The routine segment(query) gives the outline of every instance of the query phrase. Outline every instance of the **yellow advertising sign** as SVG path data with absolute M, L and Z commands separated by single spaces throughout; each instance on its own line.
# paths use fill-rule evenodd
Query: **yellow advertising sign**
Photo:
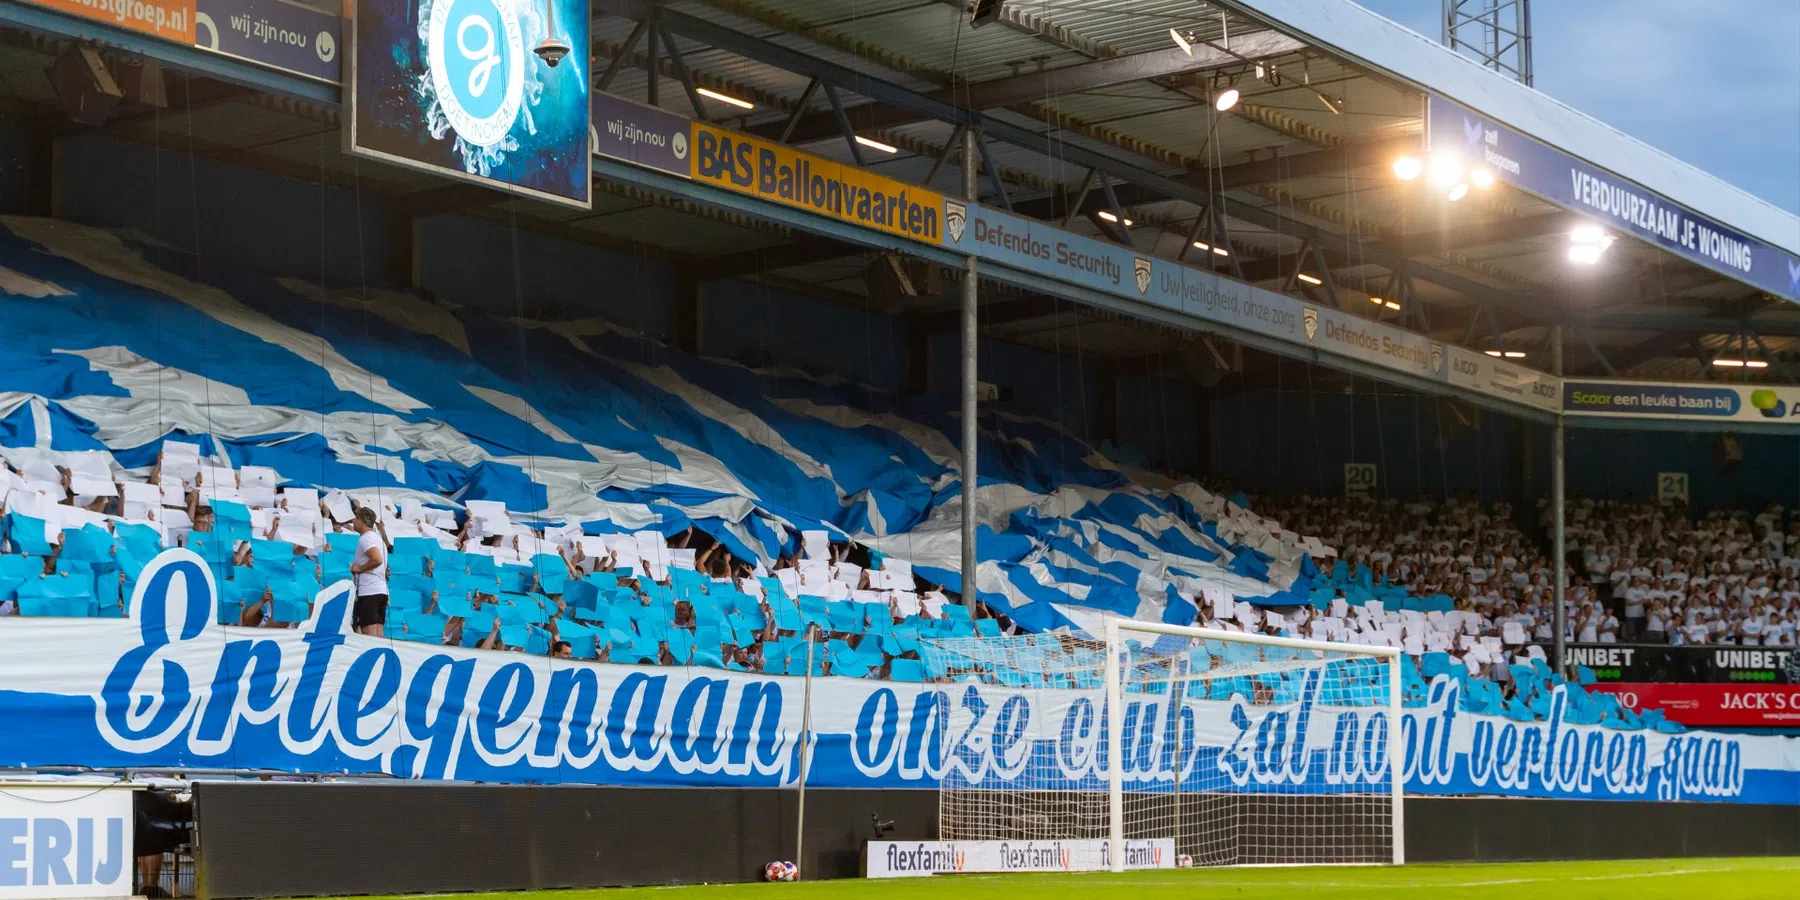
M 935 244 L 942 242 L 943 195 L 810 154 L 696 121 L 692 126 L 692 178 L 733 191 L 827 215 L 849 223 Z

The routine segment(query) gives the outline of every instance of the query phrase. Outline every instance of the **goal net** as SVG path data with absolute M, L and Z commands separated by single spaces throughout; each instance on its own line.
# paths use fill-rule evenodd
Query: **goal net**
M 1120 869 L 1198 865 L 1400 864 L 1402 798 L 1394 777 L 1399 744 L 1398 652 L 1390 648 L 1294 640 L 1113 619 L 1100 640 L 1062 633 L 923 641 L 927 670 L 947 681 L 949 726 L 942 729 L 939 840 L 990 845 L 970 858 L 999 858 L 1000 868 Z

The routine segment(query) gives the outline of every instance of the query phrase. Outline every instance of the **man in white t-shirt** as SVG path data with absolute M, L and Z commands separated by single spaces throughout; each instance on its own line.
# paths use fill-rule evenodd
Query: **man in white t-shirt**
M 386 577 L 388 572 L 386 544 L 378 530 L 378 516 L 373 508 L 361 507 L 356 512 L 351 528 L 360 535 L 351 567 L 355 582 L 356 594 L 353 625 L 359 634 L 383 637 L 388 601 L 388 589 Z

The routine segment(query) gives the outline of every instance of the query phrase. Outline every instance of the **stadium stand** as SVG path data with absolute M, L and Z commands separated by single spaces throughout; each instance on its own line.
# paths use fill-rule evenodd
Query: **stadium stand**
M 1772 504 L 1758 513 L 1714 510 L 1692 519 L 1684 503 L 1640 504 L 1581 501 L 1569 507 L 1570 548 L 1579 551 L 1583 572 L 1612 602 L 1620 615 L 1623 639 L 1657 643 L 1792 647 L 1796 628 L 1800 613 L 1800 539 L 1782 506 Z M 1577 628 L 1580 639 L 1587 640 L 1588 627 Z M 1597 639 L 1608 640 L 1604 628 Z
M 1541 718 L 1560 680 L 1520 634 L 1544 628 L 1547 569 L 1499 509 L 1311 501 L 1273 510 L 1308 537 L 1252 511 L 1249 498 L 1120 467 L 1049 422 L 1000 414 L 984 435 L 979 590 L 967 605 L 955 566 L 959 496 L 948 415 L 855 385 L 687 356 L 603 323 L 505 320 L 404 295 L 327 292 L 297 281 L 210 271 L 207 285 L 155 267 L 122 236 L 39 219 L 6 219 L 0 249 L 8 312 L 21 334 L 0 359 L 5 555 L 0 555 L 0 611 L 26 615 L 123 616 L 140 570 L 162 548 L 183 545 L 209 562 L 221 590 L 220 623 L 291 628 L 307 621 L 315 592 L 351 574 L 357 512 L 370 509 L 388 548 L 387 638 L 629 663 L 706 666 L 804 675 L 808 634 L 815 640 L 813 674 L 920 681 L 950 677 L 920 658 L 919 639 L 1091 627 L 1101 612 L 1178 623 L 1406 648 L 1407 703 L 1426 703 L 1426 679 L 1451 675 L 1467 710 Z M 1679 727 L 1621 709 L 1611 697 L 1573 690 L 1568 720 L 1635 729 Z M 198 373 L 156 362 L 200 360 Z

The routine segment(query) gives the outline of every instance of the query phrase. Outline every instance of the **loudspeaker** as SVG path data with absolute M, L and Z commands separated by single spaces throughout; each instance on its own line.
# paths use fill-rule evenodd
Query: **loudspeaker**
M 1233 371 L 1232 367 L 1209 338 L 1203 338 L 1199 341 L 1186 344 L 1181 347 L 1181 356 L 1184 367 L 1190 377 L 1203 388 L 1210 389 L 1216 387 Z
M 906 299 L 922 296 L 936 296 L 942 294 L 942 277 L 938 267 L 926 261 L 893 253 L 878 254 L 865 270 L 865 283 L 871 297 L 884 309 L 901 309 Z
M 118 82 L 125 96 L 135 103 L 160 109 L 168 108 L 167 93 L 163 71 L 159 62 L 148 57 L 135 61 L 129 61 L 122 65 Z
M 1720 434 L 1715 440 L 1713 448 L 1714 454 L 1717 464 L 1724 472 L 1733 472 L 1742 461 L 1743 457 L 1741 446 L 1736 433 L 1726 432 Z
M 997 20 L 1001 10 L 1003 0 L 975 0 L 971 10 L 970 28 L 978 28 Z
M 75 122 L 95 127 L 103 127 L 112 111 L 123 97 L 123 93 L 95 49 L 87 46 L 71 46 L 56 58 L 46 71 L 53 91 L 66 114 Z

